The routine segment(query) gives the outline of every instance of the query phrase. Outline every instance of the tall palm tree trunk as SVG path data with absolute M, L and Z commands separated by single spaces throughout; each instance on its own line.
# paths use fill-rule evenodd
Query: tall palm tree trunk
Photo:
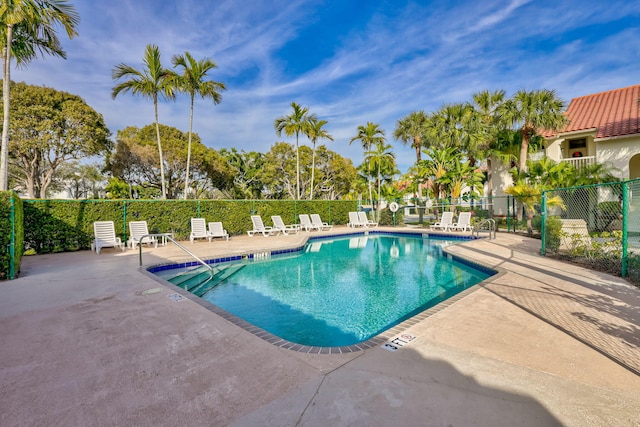
M 315 140 L 313 143 L 312 160 L 311 184 L 310 196 L 310 200 L 313 200 L 313 196 L 315 179 L 315 173 L 314 175 L 315 169 L 315 163 L 316 145 Z
M 296 132 L 296 200 L 300 200 L 300 166 L 299 151 L 298 132 Z
M 8 190 L 8 168 L 9 146 L 10 92 L 10 62 L 13 25 L 7 25 L 7 38 L 5 46 L 2 53 L 3 79 L 3 119 L 2 138 L 0 150 L 0 191 L 4 191 Z
M 188 138 L 188 147 L 187 158 L 186 171 L 185 180 L 184 199 L 187 199 L 189 181 L 190 163 L 191 152 L 192 134 L 193 115 L 194 105 L 194 95 L 191 95 L 190 118 L 190 124 Z
M 366 162 L 368 163 L 368 185 L 370 201 L 373 214 L 375 215 L 375 210 L 372 193 L 371 176 L 371 167 L 370 162 Z M 370 152 L 371 150 L 371 145 L 369 142 L 367 151 Z
M 166 199 L 165 175 L 164 170 L 164 162 L 162 149 L 160 135 L 159 126 L 158 109 L 157 100 L 157 96 L 154 96 L 155 123 L 156 129 L 157 143 L 158 147 L 161 177 L 162 199 Z

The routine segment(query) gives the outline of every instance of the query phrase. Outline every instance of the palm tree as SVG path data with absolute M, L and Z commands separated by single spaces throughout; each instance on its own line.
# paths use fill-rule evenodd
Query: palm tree
M 217 67 L 214 61 L 208 58 L 196 61 L 187 50 L 184 55 L 173 55 L 172 62 L 175 67 L 181 66 L 183 70 L 183 74 L 175 79 L 178 89 L 190 95 L 190 120 L 188 138 L 188 145 L 184 195 L 184 199 L 187 199 L 191 151 L 194 99 L 196 94 L 200 95 L 203 99 L 211 98 L 215 104 L 220 104 L 222 95 L 219 93 L 227 88 L 221 83 L 203 79 L 207 76 L 207 72 Z
M 66 54 L 62 48 L 54 27 L 61 25 L 65 30 L 69 38 L 77 35 L 76 28 L 79 23 L 79 16 L 74 7 L 65 0 L 3 0 L 0 4 L 0 45 L 2 49 L 3 109 L 3 118 L 2 137 L 0 149 L 0 190 L 8 190 L 8 159 L 9 155 L 8 144 L 10 113 L 10 71 L 11 57 L 15 58 L 18 65 L 26 64 L 34 58 L 38 52 L 43 55 L 47 54 L 66 58 Z
M 527 172 L 527 158 L 530 139 L 540 130 L 558 131 L 569 122 L 567 118 L 563 113 L 564 103 L 560 98 L 558 98 L 554 90 L 549 90 L 544 89 L 532 91 L 520 90 L 510 99 L 505 104 L 505 112 L 506 116 L 513 125 L 519 127 L 522 138 L 518 168 L 520 172 Z
M 310 119 L 308 132 L 307 134 L 313 145 L 312 163 L 312 167 L 310 197 L 311 201 L 313 199 L 313 195 L 315 182 L 315 166 L 316 144 L 318 139 L 326 139 L 332 141 L 334 141 L 333 137 L 328 133 L 326 129 L 322 127 L 328 123 L 326 120 L 319 120 L 314 117 Z
M 351 138 L 349 144 L 359 140 L 365 152 L 371 152 L 371 145 L 383 143 L 387 140 L 386 139 L 384 130 L 380 128 L 380 124 L 375 124 L 371 122 L 367 122 L 365 126 L 360 125 L 357 129 L 357 135 Z M 368 177 L 367 177 L 370 201 L 373 209 L 373 200 L 371 183 L 370 179 L 371 173 L 371 164 L 368 162 Z
M 365 153 L 365 160 L 370 171 L 372 165 L 375 170 L 377 177 L 377 195 L 379 201 L 381 197 L 381 188 L 383 177 L 388 179 L 398 172 L 395 163 L 395 157 L 390 144 L 385 144 L 385 140 L 380 140 L 375 143 L 375 149 Z M 378 209 L 376 213 L 376 221 L 380 222 L 380 210 Z
M 522 203 L 525 208 L 527 219 L 527 231 L 529 236 L 533 235 L 532 220 L 535 214 L 535 207 L 541 203 L 542 195 L 542 191 L 547 190 L 549 188 L 539 184 L 533 184 L 529 183 L 524 180 L 518 180 L 509 188 L 505 189 L 505 193 L 512 195 L 519 203 Z M 566 209 L 563 201 L 560 196 L 556 196 L 547 199 L 546 204 L 549 207 L 557 206 L 564 210 Z
M 162 67 L 161 62 L 159 48 L 155 45 L 150 44 L 146 47 L 143 60 L 144 66 L 142 70 L 138 70 L 133 67 L 121 63 L 115 67 L 112 73 L 112 77 L 115 81 L 124 78 L 130 78 L 117 84 L 112 90 L 112 98 L 115 99 L 120 92 L 130 92 L 133 94 L 139 94 L 146 98 L 152 99 L 154 104 L 155 122 L 161 176 L 162 198 L 166 200 L 166 189 L 164 169 L 164 162 L 160 135 L 158 115 L 158 100 L 159 96 L 169 99 L 175 99 L 173 82 L 175 81 L 173 72 Z
M 460 149 L 467 147 L 471 134 L 475 130 L 471 120 L 472 118 L 470 105 L 465 103 L 446 104 L 433 115 L 434 129 L 437 136 L 437 144 L 438 148 L 454 147 Z
M 294 135 L 296 136 L 296 199 L 300 200 L 300 169 L 299 146 L 299 134 L 302 133 L 306 134 L 308 132 L 310 120 L 316 119 L 315 115 L 309 115 L 309 109 L 301 106 L 292 101 L 291 106 L 293 111 L 290 115 L 278 117 L 274 122 L 274 127 L 278 136 L 281 136 L 282 132 L 284 132 L 286 136 L 290 137 Z
M 429 125 L 429 116 L 424 111 L 420 110 L 420 111 L 413 112 L 402 119 L 398 120 L 394 132 L 394 139 L 401 141 L 405 145 L 411 142 L 411 147 L 415 149 L 416 153 L 416 163 L 421 160 L 422 143 L 422 139 L 426 133 Z
M 478 127 L 480 141 L 477 147 L 479 156 L 486 158 L 487 180 L 487 194 L 490 199 L 493 195 L 492 163 L 494 156 L 506 162 L 504 154 L 501 152 L 497 142 L 501 131 L 506 128 L 506 124 L 502 114 L 506 94 L 504 90 L 497 90 L 493 92 L 485 90 L 473 95 L 471 105 Z M 490 202 L 490 211 L 493 211 L 493 204 Z

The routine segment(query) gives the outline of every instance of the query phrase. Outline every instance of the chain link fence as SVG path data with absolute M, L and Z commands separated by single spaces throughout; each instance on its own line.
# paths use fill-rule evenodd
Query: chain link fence
M 585 265 L 586 267 L 626 277 L 635 283 L 640 283 L 640 179 L 621 182 L 592 185 L 544 191 L 542 198 L 542 254 L 563 260 Z
M 427 226 L 440 220 L 443 212 L 453 211 L 457 214 L 461 212 L 472 212 L 472 225 L 480 224 L 484 219 L 494 219 L 497 230 L 511 232 L 527 232 L 527 222 L 522 210 L 522 206 L 517 203 L 514 197 L 508 196 L 500 196 L 498 197 L 468 197 L 437 199 L 422 199 L 412 198 L 401 203 L 405 224 L 414 224 Z M 538 211 L 532 220 L 534 233 L 539 236 L 541 228 L 541 217 Z M 365 201 L 362 206 L 367 206 Z

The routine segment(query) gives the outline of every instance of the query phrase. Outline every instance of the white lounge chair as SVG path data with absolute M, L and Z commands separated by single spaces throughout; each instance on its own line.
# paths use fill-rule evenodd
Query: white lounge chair
M 447 231 L 453 224 L 453 212 L 444 212 L 439 222 L 437 222 L 431 225 L 431 230 L 435 230 L 438 229 L 442 231 Z
M 150 234 L 148 228 L 147 221 L 130 221 L 129 224 L 130 236 L 127 242 L 129 247 L 135 250 L 137 244 L 141 243 L 140 239 L 144 236 Z M 158 243 L 157 237 L 152 236 L 144 237 L 143 244 L 153 244 L 157 249 Z
M 300 226 L 295 224 L 286 225 L 282 219 L 280 215 L 271 216 L 273 224 L 273 229 L 282 232 L 286 236 L 289 232 L 298 233 Z
M 316 230 L 321 231 L 322 229 L 313 224 L 308 214 L 299 214 L 299 218 L 301 226 L 304 230 L 308 232 L 311 231 Z
M 372 220 L 368 219 L 366 212 L 362 211 L 358 211 L 358 216 L 359 218 L 361 223 L 364 224 L 364 227 L 377 227 L 378 223 Z
M 213 238 L 219 238 L 217 237 L 223 238 L 227 240 L 229 240 L 229 236 L 227 232 L 224 228 L 222 222 L 209 222 L 208 225 L 208 232 L 210 237 Z
M 348 227 L 354 228 L 359 227 L 366 227 L 366 223 L 362 222 L 358 213 L 359 212 L 349 212 L 349 220 Z
M 473 231 L 473 227 L 471 224 L 471 212 L 461 212 L 458 217 L 458 221 L 449 228 L 453 230 L 465 231 L 470 230 L 468 231 Z
M 316 227 L 319 231 L 321 231 L 325 229 L 330 230 L 332 229 L 332 226 L 325 222 L 323 222 L 319 214 L 311 214 L 310 216 L 312 225 Z
M 200 238 L 206 238 L 211 243 L 211 237 L 207 230 L 207 226 L 205 218 L 191 218 L 191 227 L 190 240 L 193 245 L 194 240 Z
M 276 230 L 269 226 L 265 226 L 262 220 L 260 215 L 251 215 L 251 218 L 253 226 L 253 230 L 248 230 L 247 232 L 249 236 L 253 236 L 254 234 L 261 233 L 263 236 L 267 237 L 277 232 L 279 235 L 280 231 Z
M 101 248 L 108 247 L 120 248 L 124 252 L 125 247 L 120 238 L 116 236 L 115 232 L 114 221 L 96 221 L 94 224 L 94 240 L 91 246 L 92 252 L 94 249 L 98 255 L 100 252 Z

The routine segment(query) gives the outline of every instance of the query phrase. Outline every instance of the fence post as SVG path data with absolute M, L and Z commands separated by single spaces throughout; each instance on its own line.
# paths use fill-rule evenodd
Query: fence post
M 546 248 L 546 235 L 545 230 L 546 226 L 547 208 L 546 204 L 547 200 L 547 191 L 542 191 L 541 210 L 541 254 L 545 256 Z
M 15 279 L 15 235 L 16 231 L 15 222 L 15 204 L 14 193 L 12 189 L 10 192 L 10 220 L 11 226 L 10 235 L 9 258 L 10 265 L 9 266 L 9 279 Z
M 621 277 L 627 277 L 628 249 L 628 185 L 628 181 L 623 181 L 622 184 L 622 254 Z
M 123 227 L 124 241 L 127 241 L 127 202 L 125 199 L 123 209 Z

